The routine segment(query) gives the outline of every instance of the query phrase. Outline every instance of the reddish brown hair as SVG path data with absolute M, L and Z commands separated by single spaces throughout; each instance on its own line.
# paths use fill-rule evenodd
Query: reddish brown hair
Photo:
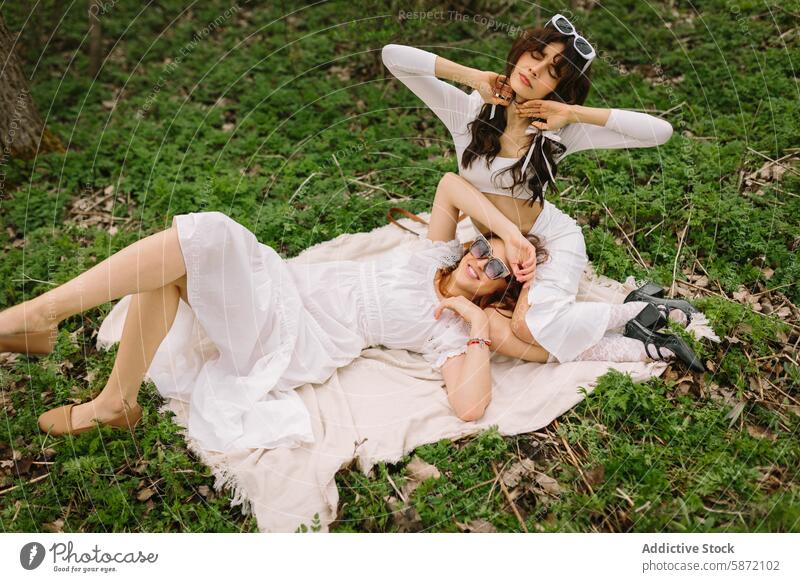
M 480 297 L 477 302 L 473 300 L 481 309 L 492 306 L 499 310 L 513 311 L 522 290 L 522 284 L 511 274 L 508 279 L 508 283 L 506 287 L 490 295 Z M 453 271 L 458 267 L 461 261 L 450 267 L 439 269 L 440 276 L 438 284 L 439 293 L 443 296 L 447 297 L 445 290 Z M 537 265 L 548 259 L 548 254 L 541 244 L 541 239 L 536 235 L 528 234 L 524 236 L 537 248 Z M 495 239 L 501 239 L 498 235 L 490 232 L 484 235 L 490 243 Z M 463 243 L 464 256 L 468 251 L 473 241 Z

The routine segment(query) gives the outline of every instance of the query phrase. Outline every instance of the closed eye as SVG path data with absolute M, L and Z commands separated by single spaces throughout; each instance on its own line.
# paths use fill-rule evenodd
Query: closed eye
M 543 58 L 543 54 L 539 51 L 533 50 L 535 51 L 531 51 L 531 55 L 535 60 L 539 60 Z M 551 77 L 556 78 L 558 77 L 556 70 L 552 67 L 551 67 L 547 70 Z

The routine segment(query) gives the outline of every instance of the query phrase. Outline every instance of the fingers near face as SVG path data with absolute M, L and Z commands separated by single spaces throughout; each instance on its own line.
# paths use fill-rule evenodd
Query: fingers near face
M 529 100 L 522 103 L 518 105 L 519 110 L 523 113 L 533 113 L 540 112 L 542 109 L 541 100 L 535 99 L 537 100 Z

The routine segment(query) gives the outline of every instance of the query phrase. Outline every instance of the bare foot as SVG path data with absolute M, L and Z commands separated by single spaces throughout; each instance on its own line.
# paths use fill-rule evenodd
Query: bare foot
M 94 426 L 94 418 L 104 423 L 117 417 L 124 411 L 122 401 L 115 402 L 107 401 L 99 397 L 82 404 L 74 406 L 71 410 L 71 416 L 70 421 L 74 430 L 75 429 Z

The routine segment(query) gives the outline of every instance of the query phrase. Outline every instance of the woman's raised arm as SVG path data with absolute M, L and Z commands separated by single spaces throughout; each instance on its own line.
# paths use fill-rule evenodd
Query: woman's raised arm
M 482 96 L 476 103 L 474 96 L 440 79 L 445 79 L 467 85 L 489 96 L 489 84 L 497 75 L 461 65 L 428 51 L 406 45 L 388 44 L 382 48 L 382 60 L 391 73 L 402 82 L 426 104 L 440 119 L 452 134 L 463 131 L 467 124 L 474 119 L 476 105 L 486 102 Z M 498 103 L 503 102 L 497 98 Z
M 560 130 L 560 140 L 565 149 L 560 158 L 585 149 L 614 149 L 652 147 L 665 144 L 673 133 L 672 125 L 666 120 L 646 113 L 623 109 L 611 108 L 599 108 L 565 104 L 550 100 L 532 99 L 518 106 L 517 111 L 519 116 L 543 118 L 546 122 L 535 122 L 531 124 L 542 129 Z
M 484 224 L 493 232 L 505 240 L 520 233 L 519 228 L 498 209 L 485 198 L 482 193 L 465 179 L 452 172 L 448 172 L 440 179 L 435 195 L 428 234 L 428 238 L 435 240 L 452 240 L 455 236 L 459 210 Z
M 673 133 L 672 125 L 666 120 L 646 113 L 614 108 L 609 109 L 595 108 L 573 105 L 572 108 L 576 121 L 565 127 L 562 133 L 562 141 L 568 147 L 564 155 L 587 149 L 614 149 L 652 147 L 665 144 Z
M 468 181 L 455 173 L 447 172 L 438 184 L 429 223 L 428 238 L 432 240 L 452 240 L 456 234 L 459 211 L 482 223 L 499 236 L 508 246 L 510 267 L 519 280 L 527 283 L 533 276 L 536 261 L 535 248 L 524 236 L 516 225 L 496 207 L 488 201 L 484 195 Z

